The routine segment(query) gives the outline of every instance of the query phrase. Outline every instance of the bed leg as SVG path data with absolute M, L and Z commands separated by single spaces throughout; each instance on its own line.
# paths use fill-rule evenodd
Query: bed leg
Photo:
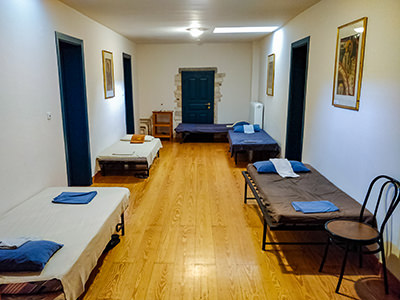
M 245 179 L 245 183 L 244 196 L 244 203 L 247 204 L 247 183 Z
M 106 176 L 105 165 L 106 164 L 100 164 L 100 171 L 102 176 Z
M 125 230 L 124 225 L 125 227 L 124 220 L 124 213 L 122 213 L 121 216 L 121 222 L 116 225 L 116 231 L 119 232 L 121 231 L 121 236 L 124 236 L 125 234 Z
M 235 165 L 237 165 L 237 151 L 235 151 Z
M 263 230 L 263 234 L 262 249 L 264 251 L 266 251 L 266 238 L 267 234 L 268 226 L 264 218 Z

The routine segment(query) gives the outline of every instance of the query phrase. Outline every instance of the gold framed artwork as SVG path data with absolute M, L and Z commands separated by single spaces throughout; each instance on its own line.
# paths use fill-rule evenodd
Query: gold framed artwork
M 274 94 L 274 81 L 275 63 L 275 54 L 269 54 L 267 58 L 267 87 L 266 89 L 267 95 L 273 96 Z
M 338 107 L 355 110 L 359 110 L 360 93 L 361 89 L 363 66 L 365 43 L 366 35 L 367 17 L 362 18 L 338 27 L 337 32 L 337 36 L 334 77 L 333 88 L 332 105 Z
M 111 98 L 115 96 L 114 75 L 113 57 L 113 53 L 108 51 L 103 50 L 102 52 L 103 68 L 104 90 L 105 98 Z

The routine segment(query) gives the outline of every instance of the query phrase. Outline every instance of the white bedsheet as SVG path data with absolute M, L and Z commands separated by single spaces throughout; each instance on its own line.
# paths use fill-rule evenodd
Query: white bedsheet
M 125 141 L 119 141 L 114 144 L 102 152 L 97 156 L 97 160 L 113 160 L 117 161 L 124 160 L 128 161 L 131 160 L 133 161 L 139 158 L 146 158 L 149 168 L 157 155 L 158 151 L 162 148 L 161 140 L 158 138 L 154 138 L 151 142 L 147 142 L 140 144 L 132 144 Z
M 54 241 L 65 245 L 49 260 L 41 273 L 8 274 L 0 272 L 0 284 L 37 281 L 54 279 L 59 279 L 62 283 L 65 295 L 67 300 L 75 300 L 83 293 L 85 284 L 91 272 L 96 265 L 99 258 L 115 230 L 115 225 L 120 222 L 120 216 L 129 204 L 129 190 L 125 188 L 72 187 L 57 187 L 55 188 L 48 188 L 17 206 L 0 217 L 0 236 L 9 237 L 34 236 L 41 239 Z M 94 190 L 98 192 L 97 196 L 87 205 L 77 205 L 55 204 L 51 202 L 54 197 L 64 191 L 85 192 Z

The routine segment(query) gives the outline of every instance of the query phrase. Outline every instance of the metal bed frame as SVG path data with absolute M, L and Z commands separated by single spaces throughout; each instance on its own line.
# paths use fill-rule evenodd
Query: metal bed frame
M 147 161 L 140 162 L 121 160 L 99 160 L 100 170 L 102 176 L 106 176 L 106 170 L 111 170 L 116 171 L 114 170 L 129 171 L 133 171 L 136 175 L 138 177 L 137 173 L 142 173 L 144 172 L 143 178 L 147 178 L 150 174 L 149 173 L 151 165 L 149 168 Z M 159 158 L 160 157 L 159 150 L 157 153 L 157 158 Z
M 324 231 L 324 224 L 320 225 L 294 224 L 286 224 L 278 223 L 274 222 L 269 214 L 268 209 L 262 202 L 262 197 L 259 195 L 258 190 L 253 179 L 251 177 L 247 171 L 242 171 L 242 174 L 245 180 L 244 199 L 244 203 L 247 204 L 247 200 L 256 200 L 261 211 L 263 216 L 263 229 L 262 250 L 266 251 L 266 245 L 325 245 L 327 241 L 321 242 L 267 242 L 266 238 L 268 231 L 268 226 L 271 231 Z M 249 186 L 252 193 L 253 193 L 254 197 L 248 197 L 248 188 Z
M 124 211 L 121 215 L 121 222 L 116 225 L 116 231 L 119 232 L 121 231 L 121 236 L 124 236 L 125 234 L 125 226 L 124 215 Z

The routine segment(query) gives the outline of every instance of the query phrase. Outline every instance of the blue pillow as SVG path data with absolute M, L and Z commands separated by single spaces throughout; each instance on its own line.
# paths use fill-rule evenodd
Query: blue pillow
M 262 161 L 256 162 L 252 165 L 256 168 L 258 173 L 277 173 L 277 172 L 272 162 L 268 160 L 269 161 Z M 292 160 L 288 162 L 290 162 L 293 170 L 295 172 L 311 172 L 309 171 L 311 170 L 304 166 L 304 164 L 298 161 L 292 161 Z
M 239 121 L 235 122 L 232 126 L 233 127 L 243 125 L 249 125 L 250 123 L 246 121 Z
M 44 267 L 53 254 L 60 249 L 64 245 L 50 241 L 42 240 L 37 241 L 30 241 L 24 244 L 16 249 L 0 249 L 0 272 L 11 272 L 34 271 L 41 271 Z
M 304 164 L 298 161 L 294 161 L 292 160 L 288 162 L 292 163 L 291 164 L 292 168 L 294 172 L 310 172 L 310 168 L 309 170 L 308 168 L 304 166 Z
M 243 125 L 236 125 L 238 126 L 234 126 L 234 132 L 244 133 L 242 132 L 244 132 L 244 128 Z M 260 126 L 257 124 L 255 124 L 253 125 L 254 129 L 255 132 L 259 132 L 260 130 Z
M 253 164 L 255 168 L 256 168 L 258 173 L 277 173 L 275 168 L 271 161 L 260 161 L 253 163 Z

